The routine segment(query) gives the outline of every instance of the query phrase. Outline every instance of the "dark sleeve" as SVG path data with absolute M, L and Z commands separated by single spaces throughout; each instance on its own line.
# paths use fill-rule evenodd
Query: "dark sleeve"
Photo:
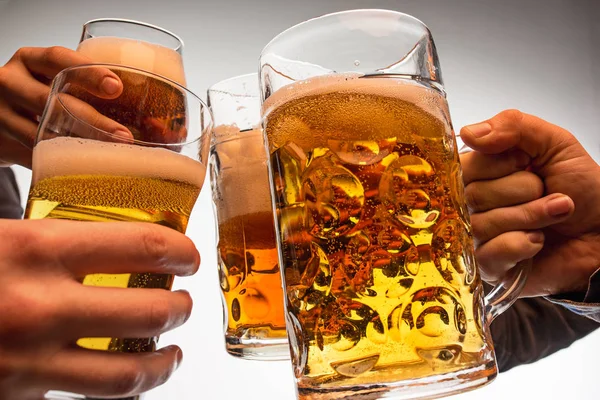
M 600 269 L 598 269 L 590 278 L 587 291 L 582 293 L 574 293 L 562 295 L 549 296 L 547 299 L 552 302 L 566 308 L 575 313 L 592 319 L 600 323 Z
M 23 211 L 21 205 L 18 187 L 13 170 L 5 167 L 0 167 L 0 218 L 19 219 L 22 217 Z
M 519 365 L 532 363 L 571 345 L 575 341 L 587 335 L 599 327 L 600 323 L 584 316 L 574 313 L 566 308 L 551 302 L 543 297 L 519 299 L 512 307 L 496 318 L 491 325 L 491 330 L 500 372 L 504 372 Z

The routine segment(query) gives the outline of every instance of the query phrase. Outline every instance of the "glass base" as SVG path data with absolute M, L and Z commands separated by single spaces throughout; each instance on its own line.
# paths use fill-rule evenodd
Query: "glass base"
M 428 377 L 374 385 L 334 387 L 325 388 L 313 387 L 298 387 L 298 400 L 376 400 L 380 399 L 415 400 L 433 399 L 466 392 L 488 384 L 497 376 L 497 368 L 494 362 L 487 364 L 445 374 Z
M 225 338 L 227 352 L 231 355 L 235 357 L 251 360 L 266 361 L 290 360 L 290 352 L 287 338 L 268 339 L 246 338 L 242 338 L 227 336 Z
M 45 394 L 44 400 L 101 400 L 103 399 L 88 397 L 81 395 L 70 393 L 54 391 L 50 391 Z M 142 400 L 144 395 L 138 395 L 130 397 L 117 399 L 115 400 Z

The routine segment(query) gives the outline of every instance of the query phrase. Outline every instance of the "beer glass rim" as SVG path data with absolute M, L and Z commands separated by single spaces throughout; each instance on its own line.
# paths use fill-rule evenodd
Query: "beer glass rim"
M 207 91 L 208 94 L 213 93 L 220 93 L 227 94 L 234 97 L 260 97 L 260 91 L 258 77 L 258 72 L 248 73 L 227 78 L 223 80 L 217 82 L 210 86 Z M 256 90 L 256 94 L 238 93 L 232 90 L 228 90 L 226 87 L 221 88 L 221 86 L 229 84 L 234 82 L 243 80 L 245 78 L 250 78 L 255 76 L 257 85 Z
M 184 43 L 181 37 L 170 31 L 166 29 L 159 26 L 137 20 L 120 18 L 98 18 L 87 21 L 83 24 L 84 32 L 88 26 L 98 23 L 114 22 L 141 26 L 153 29 L 164 33 L 172 37 L 178 41 L 179 45 L 172 50 L 178 51 L 184 47 Z M 95 36 L 90 34 L 93 38 Z
M 364 9 L 354 9 L 335 12 L 322 15 L 308 19 L 290 27 L 279 33 L 266 44 L 261 52 L 261 57 L 273 46 L 277 44 L 282 38 L 287 36 L 295 31 L 303 29 L 308 25 L 311 25 L 328 19 L 345 15 L 371 13 L 386 16 L 399 16 L 407 19 L 412 20 L 422 26 L 423 28 L 428 29 L 428 27 L 420 20 L 412 15 L 393 10 L 370 8 L 366 8 Z
M 202 99 L 189 89 L 178 83 L 170 79 L 158 74 L 134 67 L 126 66 L 120 64 L 102 63 L 91 63 L 68 67 L 64 69 L 54 77 L 49 99 L 56 95 L 55 88 L 56 83 L 60 81 L 62 77 L 73 71 L 81 69 L 100 68 L 126 70 L 146 75 L 164 81 L 169 84 L 190 95 L 198 102 L 202 111 L 208 113 L 209 119 L 208 123 L 212 124 L 213 120 L 212 113 L 210 109 Z M 198 137 L 190 141 L 181 143 L 160 143 L 150 142 L 134 139 L 127 141 L 127 144 L 146 145 L 159 145 L 164 148 L 175 147 L 183 147 L 201 141 L 205 133 L 201 132 Z M 105 131 L 88 123 L 72 113 L 68 106 L 62 100 L 59 95 L 56 98 L 63 108 L 71 117 L 79 122 L 101 133 L 113 138 L 117 138 L 122 140 L 122 137 L 116 135 L 110 132 Z

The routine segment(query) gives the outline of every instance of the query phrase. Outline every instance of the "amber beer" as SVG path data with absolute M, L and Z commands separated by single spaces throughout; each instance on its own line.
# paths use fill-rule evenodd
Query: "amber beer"
M 398 381 L 457 371 L 489 359 L 482 325 L 480 280 L 475 268 L 471 230 L 462 198 L 461 171 L 445 98 L 436 90 L 415 82 L 396 78 L 352 76 L 315 78 L 281 89 L 268 99 L 263 106 L 277 216 L 276 228 L 280 239 L 291 345 L 301 399 L 316 389 L 340 388 L 340 395 L 351 396 L 343 388 Z
M 247 356 L 249 342 L 256 340 L 286 339 L 282 286 L 276 244 L 271 201 L 269 190 L 267 164 L 261 129 L 242 131 L 233 126 L 218 126 L 214 131 L 216 142 L 211 149 L 212 192 L 218 223 L 218 267 L 225 312 L 225 334 L 227 350 L 234 355 Z
M 84 221 L 118 221 L 149 222 L 163 225 L 184 233 L 194 204 L 202 186 L 205 170 L 203 164 L 171 150 L 71 137 L 59 137 L 39 142 L 34 149 L 33 156 L 34 172 L 26 212 L 26 218 L 33 219 L 51 218 Z M 82 282 L 86 285 L 111 287 L 160 288 L 170 290 L 174 276 L 165 274 L 136 273 L 132 274 L 96 274 L 86 276 Z M 80 346 L 92 349 L 128 352 L 139 352 L 154 351 L 157 338 L 135 339 L 107 338 L 87 338 L 77 341 Z

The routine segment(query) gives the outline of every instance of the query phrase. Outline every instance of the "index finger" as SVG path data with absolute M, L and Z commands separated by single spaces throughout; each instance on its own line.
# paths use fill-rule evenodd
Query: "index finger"
M 193 242 L 183 234 L 173 229 L 150 223 L 118 222 L 84 222 L 61 220 L 25 220 L 20 226 L 42 233 L 29 240 L 28 247 L 19 253 L 24 262 L 31 264 L 37 263 L 46 267 L 50 264 L 68 271 L 77 279 L 89 274 L 98 273 L 114 274 L 125 273 L 159 273 L 183 276 L 193 275 L 199 268 L 200 256 Z
M 500 178 L 522 170 L 529 164 L 530 160 L 526 153 L 518 150 L 505 152 L 501 154 L 485 154 L 478 151 L 474 151 L 460 154 L 460 160 L 463 172 L 463 179 L 465 186 L 475 181 L 494 179 Z
M 15 55 L 14 60 L 20 60 L 30 73 L 53 78 L 60 72 L 66 68 L 95 63 L 92 59 L 77 52 L 63 47 L 56 46 L 47 48 L 30 47 L 20 49 Z M 69 75 L 71 81 L 79 86 L 84 88 L 91 93 L 102 98 L 115 98 L 119 96 L 123 89 L 122 83 L 118 76 L 107 68 L 92 68 L 79 71 L 72 71 Z
M 532 159 L 536 159 L 536 164 L 541 165 L 546 163 L 562 150 L 577 143 L 576 139 L 566 130 L 534 116 L 515 110 L 506 110 L 490 119 L 480 123 L 464 127 L 460 130 L 460 137 L 471 148 L 486 154 L 499 154 L 513 148 L 520 149 L 529 155 Z

